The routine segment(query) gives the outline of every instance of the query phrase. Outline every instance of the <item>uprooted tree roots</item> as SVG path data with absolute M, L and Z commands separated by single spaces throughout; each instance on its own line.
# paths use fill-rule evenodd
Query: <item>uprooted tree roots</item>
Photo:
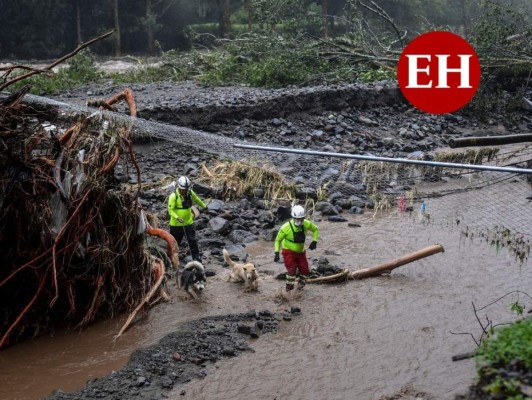
M 104 120 L 101 113 L 90 115 L 66 115 L 54 109 L 36 110 L 20 101 L 26 91 L 19 91 L 19 97 L 12 96 L 0 103 L 0 249 L 0 350 L 24 336 L 37 335 L 67 324 L 71 326 L 85 326 L 98 317 L 131 310 L 151 291 L 158 277 L 153 270 L 154 260 L 144 245 L 141 211 L 135 197 L 120 188 L 120 184 L 114 177 L 115 166 L 120 163 L 124 169 L 139 173 L 129 138 L 130 127 L 123 124 Z M 49 123 L 53 123 L 57 128 L 48 129 Z

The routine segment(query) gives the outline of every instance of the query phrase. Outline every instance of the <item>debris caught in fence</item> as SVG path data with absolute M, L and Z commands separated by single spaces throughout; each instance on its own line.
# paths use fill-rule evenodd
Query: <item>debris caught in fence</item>
M 177 266 L 177 246 L 171 234 L 149 226 L 138 202 L 138 193 L 141 187 L 140 170 L 136 162 L 130 139 L 132 124 L 107 119 L 101 110 L 90 115 L 62 112 L 52 107 L 38 108 L 24 103 L 23 99 L 28 90 L 27 85 L 0 102 L 0 249 L 0 325 L 0 350 L 22 338 L 52 331 L 65 324 L 79 327 L 86 326 L 98 317 L 109 316 L 143 306 L 159 288 L 164 277 L 164 262 L 150 254 L 144 240 L 144 232 L 161 237 L 167 242 L 169 261 Z M 115 177 L 114 170 L 117 165 L 137 178 L 137 192 L 127 191 Z M 118 100 L 127 100 L 133 119 L 137 111 L 132 92 L 127 90 L 98 105 L 109 108 Z

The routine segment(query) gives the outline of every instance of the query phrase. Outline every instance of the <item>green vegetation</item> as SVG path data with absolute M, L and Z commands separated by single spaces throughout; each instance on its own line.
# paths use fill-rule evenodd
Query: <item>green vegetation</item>
M 13 89 L 16 89 L 23 85 L 28 84 L 32 85 L 32 92 L 36 94 L 44 94 L 57 93 L 66 90 L 101 79 L 103 75 L 95 68 L 93 57 L 89 51 L 82 51 L 69 60 L 69 64 L 61 68 L 56 72 L 51 72 L 47 74 L 38 74 L 22 81 L 17 84 L 13 85 Z
M 259 87 L 280 87 L 318 83 L 352 82 L 356 81 L 369 82 L 394 78 L 395 70 L 390 67 L 375 66 L 363 63 L 356 65 L 350 62 L 350 54 L 329 58 L 322 55 L 324 51 L 323 43 L 306 39 L 288 39 L 278 36 L 243 35 L 239 40 L 230 41 L 211 50 L 195 50 L 184 53 L 173 51 L 164 53 L 155 66 L 142 59 L 134 59 L 139 63 L 136 67 L 125 73 L 106 73 L 98 71 L 93 54 L 88 51 L 83 52 L 68 60 L 68 64 L 54 73 L 36 75 L 23 82 L 32 85 L 32 94 L 53 94 L 87 84 L 111 80 L 118 84 L 145 83 L 164 81 L 179 82 L 188 79 L 195 80 L 207 86 L 244 84 Z M 13 89 L 20 87 L 20 85 L 13 85 Z
M 492 336 L 483 341 L 477 352 L 477 368 L 482 389 L 486 393 L 499 398 L 518 400 L 531 399 L 522 392 L 522 385 L 531 385 L 530 381 L 524 381 L 526 372 L 532 370 L 532 319 L 528 318 L 520 321 L 510 326 L 501 327 L 495 330 Z M 516 312 L 524 309 L 519 303 L 517 308 L 514 303 L 513 307 Z
M 512 111 L 519 107 L 527 85 L 527 78 L 532 67 L 532 15 L 526 7 L 514 7 L 509 3 L 492 0 L 485 0 L 481 2 L 482 12 L 473 25 L 468 38 L 475 48 L 481 60 L 482 72 L 481 84 L 474 99 L 466 109 L 484 120 L 493 111 L 502 111 L 510 118 Z
M 354 0 L 323 1 L 329 8 L 326 15 L 318 2 L 303 0 L 251 0 L 232 4 L 228 9 L 215 9 L 221 5 L 203 4 L 198 8 L 196 2 L 167 0 L 168 12 L 154 9 L 152 14 L 139 18 L 146 24 L 135 28 L 136 20 L 127 18 L 130 27 L 122 31 L 122 46 L 127 50 L 127 37 L 134 32 L 141 37 L 129 38 L 135 43 L 147 44 L 146 38 L 150 36 L 149 52 L 160 51 L 155 65 L 137 57 L 138 66 L 126 73 L 105 74 L 97 69 L 92 54 L 87 51 L 69 60 L 67 66 L 52 74 L 35 76 L 25 82 L 33 85 L 32 92 L 39 94 L 55 93 L 86 84 L 112 80 L 118 84 L 147 83 L 161 81 L 179 82 L 186 79 L 195 80 L 205 85 L 248 85 L 258 87 L 280 87 L 343 82 L 371 82 L 394 79 L 398 55 L 406 43 L 420 32 L 438 28 L 462 33 L 472 44 L 481 58 L 483 75 L 478 93 L 465 111 L 486 119 L 493 111 L 505 111 L 507 115 L 520 106 L 532 62 L 532 35 L 531 6 L 521 0 L 483 0 L 477 4 L 464 0 L 439 0 L 428 3 L 417 0 L 379 0 L 380 14 L 374 12 Z M 108 54 L 111 43 L 109 39 L 91 47 L 91 51 Z M 13 40 L 3 40 L 0 34 L 0 42 L 11 51 L 18 49 Z M 66 2 L 61 1 L 63 13 L 73 11 Z M 39 40 L 35 37 L 35 43 L 25 43 L 34 52 Z M 143 13 L 140 1 L 132 1 L 138 8 L 134 12 Z M 171 21 L 181 24 L 177 32 Z M 64 54 L 65 43 L 57 48 Z M 225 16 L 224 22 L 214 16 Z

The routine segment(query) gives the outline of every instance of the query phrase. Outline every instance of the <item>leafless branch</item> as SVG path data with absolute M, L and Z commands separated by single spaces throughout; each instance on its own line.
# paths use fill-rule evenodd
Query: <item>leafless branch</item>
M 451 334 L 456 335 L 467 335 L 471 336 L 471 337 L 477 346 L 477 347 L 481 345 L 480 344 L 477 340 L 472 333 L 464 332 L 454 332 L 450 331 Z
M 40 70 L 32 70 L 29 72 L 7 81 L 0 85 L 0 91 L 17 82 L 25 79 L 33 75 L 50 71 L 56 66 L 61 63 L 77 54 L 78 52 L 87 47 L 98 41 L 102 40 L 106 38 L 116 31 L 113 30 L 102 35 L 92 39 L 84 43 L 79 45 L 75 50 L 68 54 L 62 57 Z M 9 72 L 5 74 L 9 76 Z
M 511 294 L 517 294 L 519 302 L 519 295 L 522 294 L 531 299 L 532 299 L 530 295 L 525 292 L 519 290 L 515 290 L 505 294 L 494 301 L 482 307 L 477 309 L 473 301 L 472 303 L 473 311 L 474 311 L 475 317 L 482 330 L 481 336 L 477 339 L 472 333 L 462 332 L 457 333 L 450 331 L 451 334 L 460 335 L 469 335 L 473 340 L 478 347 L 490 334 L 490 333 L 495 327 L 507 325 L 510 325 L 514 322 L 507 322 L 499 323 L 494 325 L 492 320 L 489 319 L 487 315 L 485 315 L 486 322 L 482 323 L 479 316 L 479 312 L 495 304 L 506 297 Z
M 481 311 L 500 301 L 501 300 L 511 294 L 517 294 L 519 297 L 519 294 L 522 294 L 526 296 L 530 299 L 532 300 L 532 297 L 525 292 L 519 290 L 515 290 L 507 293 L 497 299 L 496 300 L 481 308 L 477 309 L 477 311 Z

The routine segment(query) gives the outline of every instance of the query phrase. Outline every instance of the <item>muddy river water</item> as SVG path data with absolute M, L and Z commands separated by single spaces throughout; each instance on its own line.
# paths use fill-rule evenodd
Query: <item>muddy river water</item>
M 393 211 L 372 217 L 371 212 L 348 218 L 362 227 L 348 227 L 346 223 L 319 222 L 321 233 L 317 251 L 308 253 L 311 260 L 325 254 L 332 264 L 356 269 L 378 264 L 433 244 L 442 244 L 446 251 L 393 270 L 391 275 L 330 286 L 307 285 L 301 298 L 294 303 L 302 309 L 302 314 L 282 323 L 278 333 L 250 342 L 255 351 L 216 363 L 205 378 L 176 388 L 169 399 L 374 399 L 395 395 L 399 398 L 450 399 L 466 390 L 475 377 L 474 360 L 451 362 L 452 355 L 473 350 L 475 345 L 470 335 L 455 335 L 450 332 L 472 333 L 476 338 L 482 333 L 472 308 L 472 302 L 479 308 L 512 291 L 519 290 L 530 293 L 532 288 L 532 263 L 520 265 L 503 250 L 499 251 L 480 241 L 464 238 L 456 228 L 421 223 L 416 213 L 400 213 Z M 283 285 L 272 276 L 284 270 L 282 264 L 273 264 L 272 242 L 259 241 L 248 246 L 248 251 L 262 273 L 259 294 L 244 294 L 239 285 L 224 282 L 225 270 L 219 265 L 213 267 L 219 273 L 210 279 L 204 302 L 194 303 L 173 292 L 173 301 L 158 306 L 116 342 L 112 340 L 125 318 L 99 323 L 81 332 L 71 331 L 27 341 L 0 353 L 0 399 L 35 399 L 48 395 L 57 388 L 67 391 L 81 388 L 87 380 L 102 376 L 121 367 L 135 348 L 153 343 L 182 323 L 203 316 L 266 309 L 281 312 L 291 306 L 276 302 L 274 294 Z M 496 323 L 513 320 L 507 306 L 516 298 L 511 295 L 478 314 L 484 321 L 486 315 Z M 437 209 L 437 199 L 430 205 Z

